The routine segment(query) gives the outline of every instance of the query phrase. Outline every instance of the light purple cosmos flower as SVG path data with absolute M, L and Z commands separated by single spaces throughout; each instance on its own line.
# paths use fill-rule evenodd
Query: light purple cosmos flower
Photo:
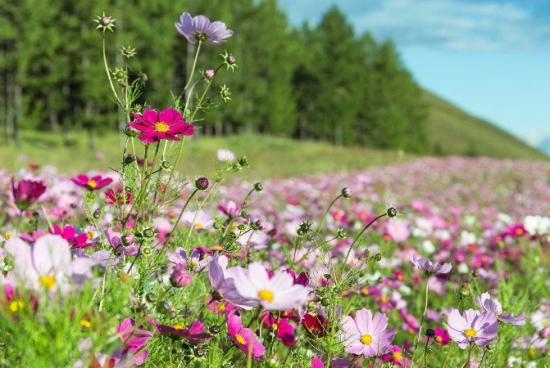
M 342 318 L 342 329 L 339 336 L 342 343 L 346 346 L 345 351 L 352 354 L 361 355 L 365 357 L 372 357 L 381 355 L 391 350 L 391 343 L 396 333 L 395 328 L 387 329 L 387 318 L 384 314 L 378 313 L 373 317 L 371 311 L 364 308 L 356 312 L 355 319 L 349 316 Z
M 482 311 L 488 312 L 494 315 L 499 321 L 516 326 L 522 326 L 526 323 L 524 312 L 514 317 L 512 313 L 504 313 L 502 310 L 502 305 L 495 299 L 491 299 L 489 293 L 484 293 L 480 296 L 475 298 L 476 303 Z
M 175 24 L 177 31 L 184 36 L 190 43 L 195 44 L 199 41 L 212 45 L 220 45 L 225 43 L 227 38 L 233 36 L 233 31 L 227 29 L 225 23 L 218 21 L 211 22 L 207 17 L 200 15 L 193 17 L 185 11 L 180 17 L 180 22 Z
M 292 309 L 304 303 L 309 293 L 309 289 L 300 284 L 294 284 L 294 279 L 289 273 L 282 271 L 277 272 L 270 278 L 267 270 L 259 263 L 250 263 L 248 270 L 238 267 L 234 279 L 235 287 L 240 295 L 245 298 L 255 300 L 267 310 L 287 310 Z
M 32 247 L 19 238 L 13 238 L 7 241 L 5 245 L 6 254 L 12 259 L 14 267 L 11 272 L 10 282 L 15 285 L 38 291 L 58 291 L 65 293 L 71 290 L 77 279 L 82 280 L 84 276 L 90 276 L 91 268 L 96 262 L 88 258 L 78 258 L 72 261 L 69 243 L 58 235 L 48 235 L 41 236 Z
M 488 312 L 481 313 L 472 309 L 465 310 L 462 316 L 457 309 L 453 309 L 448 316 L 448 323 L 446 327 L 450 337 L 463 349 L 467 348 L 473 341 L 478 347 L 482 347 L 492 342 L 498 332 L 498 321 L 492 313 Z
M 229 302 L 244 309 L 249 310 L 258 305 L 256 298 L 246 298 L 240 295 L 235 286 L 233 276 L 236 272 L 236 267 L 232 267 L 227 270 L 228 260 L 226 256 L 219 256 L 216 251 L 209 264 L 209 278 L 211 283 L 215 290 L 219 292 L 224 299 Z
M 437 263 L 433 263 L 429 260 L 423 257 L 418 257 L 415 253 L 410 260 L 412 265 L 420 270 L 426 271 L 429 274 L 445 274 L 450 272 L 452 268 L 451 263 L 447 263 L 441 264 Z

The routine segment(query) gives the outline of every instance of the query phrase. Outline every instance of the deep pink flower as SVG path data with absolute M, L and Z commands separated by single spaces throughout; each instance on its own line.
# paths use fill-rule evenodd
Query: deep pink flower
M 141 115 L 134 113 L 133 114 L 135 121 L 128 124 L 129 126 L 142 132 L 138 138 L 145 143 L 152 143 L 157 142 L 163 139 L 178 141 L 181 140 L 175 136 L 179 134 L 189 136 L 194 133 L 194 126 L 186 122 L 180 112 L 172 108 L 162 110 L 159 114 L 157 111 L 150 109 L 145 109 Z
M 439 327 L 436 327 L 434 330 L 435 334 L 434 336 L 434 340 L 435 340 L 442 345 L 444 345 L 448 344 L 451 340 L 446 330 Z
M 233 35 L 233 31 L 227 29 L 225 23 L 218 21 L 211 22 L 207 17 L 200 15 L 193 17 L 185 11 L 180 17 L 180 22 L 174 24 L 179 33 L 186 37 L 186 38 L 190 43 L 195 44 L 199 41 L 212 45 L 220 45 L 225 43 L 227 38 L 231 37 Z
M 271 315 L 268 311 L 265 311 L 260 318 L 262 321 L 264 327 L 275 334 L 276 338 L 282 341 L 285 346 L 291 347 L 295 345 L 296 339 L 294 335 L 295 327 L 289 323 L 289 319 Z
M 371 311 L 364 308 L 356 312 L 355 318 L 348 316 L 344 317 L 342 321 L 342 328 L 339 335 L 341 341 L 346 346 L 345 351 L 352 354 L 361 355 L 365 357 L 371 357 L 378 356 L 391 350 L 391 343 L 396 333 L 395 328 L 387 329 L 387 317 L 383 314 L 378 313 L 373 317 Z
M 245 355 L 251 354 L 254 359 L 255 359 L 261 356 L 265 353 L 265 348 L 262 343 L 258 341 L 256 334 L 250 328 L 243 328 L 241 317 L 235 315 L 233 311 L 226 316 L 228 328 L 228 335 L 238 348 L 242 350 Z
M 70 179 L 78 186 L 84 187 L 91 191 L 100 189 L 110 184 L 113 180 L 110 178 L 104 178 L 98 175 L 90 178 L 86 175 L 78 175 L 78 176 Z
M 317 357 L 313 357 L 311 363 L 311 368 L 324 368 L 324 365 L 321 359 Z
M 453 309 L 448 316 L 448 323 L 446 326 L 450 337 L 458 344 L 460 348 L 465 349 L 473 342 L 480 348 L 491 343 L 498 333 L 498 321 L 492 313 L 487 312 L 481 313 L 472 309 L 465 310 L 462 316 L 457 309 Z
M 48 230 L 50 234 L 55 234 L 60 236 L 64 239 L 67 240 L 73 249 L 83 249 L 88 247 L 92 245 L 91 243 L 88 243 L 88 237 L 87 233 L 76 234 L 76 229 L 69 225 L 65 225 L 62 230 L 57 224 L 52 226 L 54 227 L 49 229 Z
M 302 326 L 306 329 L 307 332 L 313 336 L 318 337 L 324 337 L 329 332 L 330 328 L 329 324 L 325 317 L 321 314 L 313 315 L 308 313 L 304 315 L 304 316 L 301 322 Z
M 44 182 L 40 181 L 24 180 L 20 180 L 16 186 L 13 176 L 11 180 L 12 191 L 14 202 L 17 208 L 22 211 L 26 210 L 33 204 L 38 201 L 41 195 L 45 192 L 47 187 Z
M 159 324 L 152 319 L 148 321 L 155 327 L 157 333 L 169 335 L 175 338 L 182 338 L 187 340 L 195 345 L 204 343 L 212 339 L 212 336 L 204 331 L 205 327 L 203 323 L 199 321 L 192 322 L 189 328 L 185 328 L 182 324 L 176 324 L 172 326 L 167 325 Z
M 418 257 L 415 253 L 410 260 L 411 264 L 415 267 L 419 269 L 424 271 L 430 275 L 439 274 L 445 274 L 450 272 L 452 268 L 451 263 L 447 263 L 441 264 L 437 263 L 433 263 L 429 260 L 423 257 Z
M 124 192 L 123 188 L 119 187 L 115 188 L 117 189 L 111 188 L 105 192 L 106 199 L 106 203 L 109 204 L 116 204 L 120 205 L 127 204 L 131 202 L 133 198 L 132 194 L 128 191 Z
M 393 345 L 390 352 L 382 355 L 381 359 L 386 362 L 391 362 L 392 364 L 393 365 L 401 367 L 410 367 L 411 365 L 411 361 L 403 356 L 403 353 L 400 347 L 396 345 Z

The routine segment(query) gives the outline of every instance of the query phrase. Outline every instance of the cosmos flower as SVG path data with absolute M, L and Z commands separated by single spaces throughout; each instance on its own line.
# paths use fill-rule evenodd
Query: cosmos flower
M 289 319 L 280 317 L 281 316 L 275 316 L 266 311 L 259 317 L 262 323 L 265 328 L 274 333 L 276 338 L 282 341 L 285 346 L 291 347 L 295 345 L 296 339 L 294 335 L 295 327 L 289 323 Z
M 14 267 L 10 275 L 10 282 L 15 286 L 21 286 L 31 290 L 52 292 L 59 291 L 64 294 L 72 289 L 75 284 L 76 279 L 83 280 L 83 275 L 89 275 L 91 267 L 96 263 L 92 260 L 87 258 L 77 258 L 72 261 L 69 242 L 57 235 L 48 235 L 41 236 L 32 247 L 19 238 L 12 238 L 5 243 L 6 254 L 11 257 Z
M 373 317 L 371 311 L 364 308 L 356 312 L 355 318 L 347 316 L 342 319 L 342 329 L 339 335 L 341 341 L 346 346 L 345 351 L 352 354 L 361 355 L 365 357 L 372 357 L 381 355 L 391 350 L 391 343 L 396 333 L 395 328 L 387 329 L 387 317 L 383 314 L 378 313 Z
M 288 310 L 304 303 L 310 291 L 301 284 L 294 284 L 294 279 L 289 273 L 282 271 L 276 272 L 271 279 L 266 269 L 259 263 L 250 263 L 248 270 L 238 267 L 234 279 L 235 286 L 237 291 L 242 297 L 255 300 L 267 310 Z
M 453 309 L 448 316 L 447 330 L 451 339 L 457 343 L 461 349 L 466 349 L 473 341 L 478 347 L 482 347 L 492 342 L 498 332 L 498 321 L 492 313 L 486 312 L 481 313 L 472 309 L 465 310 L 462 316 L 457 309 Z
M 175 26 L 178 32 L 184 36 L 190 43 L 195 44 L 199 41 L 212 45 L 220 45 L 225 43 L 227 38 L 231 37 L 233 35 L 233 31 L 227 29 L 225 23 L 218 21 L 211 22 L 207 17 L 200 15 L 193 17 L 185 11 L 180 17 L 180 23 L 176 22 Z
M 410 260 L 412 265 L 420 270 L 426 271 L 429 275 L 440 274 L 445 274 L 450 272 L 452 268 L 451 263 L 447 263 L 441 264 L 437 263 L 433 263 L 429 260 L 423 257 L 418 257 L 415 253 Z
M 228 328 L 228 335 L 230 338 L 241 351 L 248 356 L 249 352 L 255 360 L 256 359 L 265 353 L 265 348 L 262 343 L 258 341 L 256 334 L 250 328 L 243 328 L 241 317 L 235 315 L 232 310 L 226 317 Z
M 110 184 L 113 180 L 110 178 L 104 178 L 98 175 L 94 176 L 95 177 L 90 178 L 86 175 L 79 175 L 70 179 L 77 185 L 83 187 L 91 191 L 100 189 Z
M 44 182 L 40 181 L 24 180 L 20 180 L 16 185 L 13 177 L 11 183 L 13 198 L 15 204 L 18 209 L 22 211 L 26 210 L 33 204 L 37 202 L 40 197 L 45 192 L 47 187 Z
M 59 225 L 56 224 L 51 228 L 48 229 L 49 233 L 61 236 L 63 239 L 67 240 L 73 249 L 83 249 L 88 247 L 92 245 L 91 243 L 88 243 L 88 237 L 87 233 L 83 233 L 77 234 L 75 227 L 69 225 L 65 225 L 62 230 Z
M 182 338 L 187 340 L 193 344 L 201 344 L 206 342 L 213 338 L 212 336 L 204 331 L 205 327 L 203 323 L 199 321 L 195 321 L 187 328 L 180 324 L 176 324 L 172 326 L 155 323 L 157 322 L 152 319 L 148 320 L 155 328 L 158 333 L 162 334 L 169 335 L 176 338 Z
M 136 326 L 136 321 L 132 318 L 126 318 L 116 329 L 117 333 L 124 345 L 124 353 L 131 355 L 135 364 L 140 365 L 144 363 L 148 355 L 148 350 L 144 348 L 148 342 L 152 339 L 152 332 L 141 328 L 141 326 Z
M 138 137 L 142 141 L 145 143 L 152 143 L 157 142 L 163 139 L 177 141 L 181 140 L 176 135 L 180 134 L 186 136 L 194 135 L 194 125 L 186 123 L 181 113 L 172 108 L 162 110 L 159 114 L 157 111 L 150 109 L 145 109 L 141 115 L 133 113 L 134 119 L 136 121 L 128 123 L 129 126 L 142 132 Z
M 502 305 L 496 299 L 492 299 L 488 293 L 483 293 L 482 295 L 475 298 L 476 303 L 482 311 L 491 313 L 500 321 L 504 323 L 510 324 L 516 326 L 523 326 L 525 323 L 525 317 L 524 312 L 514 317 L 512 313 L 504 313 L 502 310 Z

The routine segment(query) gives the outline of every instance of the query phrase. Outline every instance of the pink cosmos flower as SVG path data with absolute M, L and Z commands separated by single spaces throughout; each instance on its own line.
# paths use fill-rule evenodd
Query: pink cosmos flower
M 396 333 L 395 328 L 387 329 L 387 317 L 383 314 L 378 313 L 373 317 L 371 311 L 364 308 L 356 312 L 355 319 L 349 316 L 342 318 L 342 329 L 339 335 L 341 341 L 346 346 L 345 351 L 352 354 L 361 355 L 365 357 L 372 357 L 381 355 L 391 350 L 391 343 Z
M 387 234 L 391 237 L 391 239 L 397 242 L 402 242 L 408 239 L 409 235 L 410 237 L 409 223 L 408 221 L 399 219 L 394 219 L 391 221 L 387 222 L 386 227 Z
M 311 368 L 324 368 L 324 365 L 321 359 L 317 357 L 313 357 L 311 363 Z
M 129 126 L 143 132 L 138 138 L 145 143 L 152 143 L 157 142 L 163 139 L 178 141 L 181 140 L 175 136 L 179 134 L 187 136 L 193 135 L 194 131 L 194 126 L 185 122 L 183 116 L 176 110 L 172 108 L 162 110 L 159 114 L 157 111 L 149 109 L 145 109 L 142 115 L 134 113 L 133 114 L 135 121 L 128 123 Z
M 402 350 L 399 346 L 395 345 L 391 347 L 391 352 L 382 355 L 381 359 L 386 362 L 391 362 L 393 366 L 406 367 L 411 367 L 411 362 L 408 358 L 404 358 Z
M 133 198 L 132 194 L 129 192 L 124 192 L 123 188 L 119 187 L 115 188 L 117 189 L 113 188 L 108 189 L 105 193 L 106 199 L 106 203 L 109 204 L 116 204 L 120 205 L 127 204 L 131 202 Z
M 499 321 L 516 326 L 522 326 L 526 323 L 524 312 L 514 317 L 512 313 L 504 313 L 502 310 L 502 306 L 496 299 L 492 299 L 488 293 L 483 293 L 482 295 L 475 298 L 476 303 L 482 311 L 492 313 Z
M 15 204 L 18 209 L 22 211 L 26 210 L 39 199 L 46 190 L 46 186 L 44 182 L 40 181 L 24 180 L 20 180 L 16 185 L 12 176 L 11 182 L 13 198 Z
M 69 243 L 59 236 L 48 234 L 38 239 L 32 247 L 19 238 L 12 238 L 5 243 L 6 254 L 13 260 L 14 267 L 10 274 L 10 282 L 14 285 L 37 291 L 59 292 L 64 293 L 70 291 L 75 284 L 76 279 L 81 281 L 90 274 L 91 267 L 96 263 L 92 260 L 87 258 L 78 258 L 72 261 Z
M 250 328 L 243 328 L 242 321 L 240 316 L 236 316 L 232 310 L 226 317 L 228 328 L 228 335 L 238 348 L 242 350 L 244 354 L 248 355 L 250 352 L 254 359 L 255 359 L 261 356 L 265 353 L 265 347 L 259 342 L 255 333 Z
M 152 339 L 153 332 L 139 328 L 142 326 L 136 326 L 135 320 L 132 318 L 126 318 L 116 329 L 118 335 L 124 344 L 124 352 L 133 357 L 133 363 L 139 365 L 144 364 L 148 354 L 148 350 L 144 348 L 148 342 Z
M 420 270 L 422 270 L 431 275 L 438 274 L 445 274 L 450 272 L 452 268 L 451 263 L 447 263 L 441 264 L 437 263 L 433 263 L 429 260 L 423 257 L 418 257 L 415 253 L 410 260 L 412 265 Z
M 438 342 L 439 344 L 444 345 L 448 344 L 451 340 L 446 330 L 439 327 L 436 327 L 434 330 L 435 334 L 434 336 L 434 340 Z
M 450 337 L 463 349 L 467 348 L 473 341 L 478 347 L 482 347 L 492 342 L 498 332 L 498 321 L 492 313 L 486 312 L 481 313 L 472 309 L 466 310 L 462 316 L 457 309 L 453 309 L 448 316 L 448 323 L 446 326 Z
M 177 31 L 184 36 L 190 43 L 195 44 L 199 41 L 212 45 L 220 45 L 225 43 L 227 38 L 231 37 L 233 35 L 233 31 L 227 29 L 225 23 L 218 21 L 211 22 L 207 17 L 200 15 L 193 17 L 185 11 L 180 17 L 180 22 L 175 24 Z
M 104 178 L 98 175 L 94 176 L 95 177 L 90 178 L 86 175 L 78 175 L 78 176 L 70 179 L 78 186 L 84 187 L 91 191 L 100 189 L 110 184 L 113 180 L 110 178 Z
M 294 279 L 289 273 L 282 271 L 277 271 L 271 279 L 266 269 L 259 263 L 250 263 L 248 270 L 238 267 L 234 277 L 235 287 L 240 295 L 245 298 L 255 300 L 267 310 L 290 310 L 304 303 L 310 291 L 301 284 L 294 284 Z

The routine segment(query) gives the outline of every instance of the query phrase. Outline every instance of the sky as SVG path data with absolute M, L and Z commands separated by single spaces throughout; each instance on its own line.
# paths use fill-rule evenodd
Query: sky
M 475 116 L 490 122 L 534 145 L 550 136 L 550 0 L 362 0 L 278 0 L 279 7 L 286 12 L 291 25 L 299 26 L 306 20 L 312 25 L 316 25 L 331 6 L 337 4 L 359 36 L 369 30 L 378 40 L 393 39 L 404 63 L 422 87 L 435 93 Z

